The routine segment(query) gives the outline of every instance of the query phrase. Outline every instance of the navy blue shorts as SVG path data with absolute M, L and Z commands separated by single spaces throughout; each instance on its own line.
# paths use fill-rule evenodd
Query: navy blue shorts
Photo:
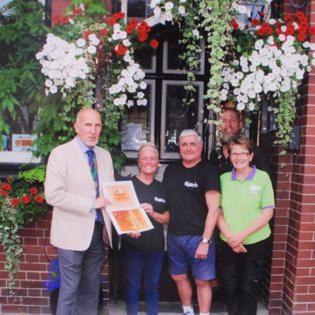
M 179 236 L 169 233 L 167 237 L 167 247 L 169 259 L 169 273 L 172 275 L 188 274 L 188 269 L 190 266 L 194 279 L 205 280 L 211 280 L 216 277 L 215 270 L 215 246 L 214 241 L 209 245 L 209 249 L 207 258 L 203 259 L 196 259 L 195 254 L 196 250 L 202 239 L 202 236 L 193 236 L 189 235 L 185 236 Z

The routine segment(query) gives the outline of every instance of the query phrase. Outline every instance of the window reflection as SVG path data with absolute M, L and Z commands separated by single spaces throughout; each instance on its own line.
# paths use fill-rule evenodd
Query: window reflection
M 178 153 L 178 139 L 182 130 L 187 129 L 196 129 L 200 131 L 201 127 L 198 123 L 200 120 L 202 100 L 201 96 L 202 94 L 202 82 L 196 84 L 196 92 L 194 96 L 195 101 L 190 105 L 184 104 L 183 100 L 186 96 L 186 92 L 184 88 L 186 82 L 169 81 L 164 83 L 163 93 L 162 116 L 162 152 L 166 154 L 166 158 L 168 152 L 172 154 L 168 157 L 173 157 L 172 153 Z

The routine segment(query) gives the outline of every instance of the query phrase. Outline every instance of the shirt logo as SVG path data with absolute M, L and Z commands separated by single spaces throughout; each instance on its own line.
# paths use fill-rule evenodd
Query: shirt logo
M 199 187 L 197 183 L 196 182 L 192 183 L 187 181 L 185 181 L 184 186 L 194 188 L 198 188 Z
M 156 202 L 165 203 L 166 203 L 165 199 L 157 197 L 154 197 L 154 199 Z
M 250 192 L 257 193 L 261 190 L 261 187 L 256 185 L 251 185 L 250 188 Z

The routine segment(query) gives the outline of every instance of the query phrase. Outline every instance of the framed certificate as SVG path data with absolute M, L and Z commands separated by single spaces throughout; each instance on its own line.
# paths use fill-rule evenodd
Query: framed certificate
M 141 208 L 140 204 L 136 195 L 132 181 L 120 181 L 118 182 L 109 182 L 104 184 L 103 189 L 104 196 L 110 200 L 111 204 L 106 210 L 116 230 L 119 235 L 126 233 L 141 232 L 152 229 L 154 228 L 144 209 Z

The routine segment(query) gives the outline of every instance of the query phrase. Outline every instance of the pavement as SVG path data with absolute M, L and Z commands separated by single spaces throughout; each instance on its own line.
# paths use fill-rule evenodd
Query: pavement
M 171 315 L 182 314 L 181 307 L 179 303 L 169 302 L 159 302 L 159 314 L 164 315 Z M 106 310 L 103 315 L 126 315 L 125 305 L 123 301 L 110 302 Z M 224 305 L 220 304 L 212 305 L 211 315 L 225 315 L 229 314 L 224 310 Z M 265 305 L 259 303 L 257 315 L 268 315 L 268 310 Z M 143 302 L 139 302 L 139 310 L 138 315 L 145 315 L 145 306 Z

